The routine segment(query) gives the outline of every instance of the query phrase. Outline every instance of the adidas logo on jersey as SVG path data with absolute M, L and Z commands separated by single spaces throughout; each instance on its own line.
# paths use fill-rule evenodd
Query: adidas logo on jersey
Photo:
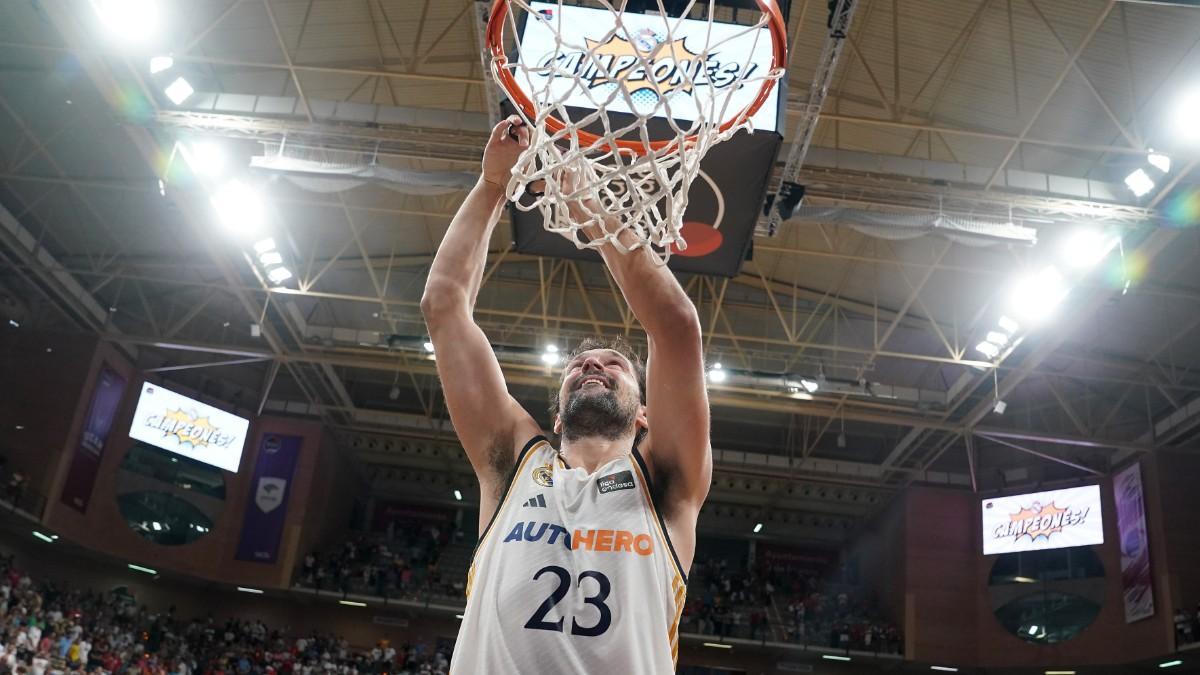
M 547 506 L 545 501 L 544 494 L 539 493 L 539 494 L 523 503 L 522 507 L 540 507 L 544 508 Z

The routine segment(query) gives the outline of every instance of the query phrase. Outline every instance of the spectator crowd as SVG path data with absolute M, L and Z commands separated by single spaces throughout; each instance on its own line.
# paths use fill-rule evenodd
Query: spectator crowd
M 1196 643 L 1200 643 L 1200 603 L 1198 603 L 1194 612 L 1188 612 L 1186 608 L 1178 608 L 1174 616 L 1177 647 Z
M 309 633 L 294 635 L 287 629 L 254 621 L 206 617 L 187 619 L 177 616 L 174 608 L 155 613 L 120 590 L 104 593 L 73 588 L 33 578 L 9 557 L 0 556 L 0 675 L 256 675 L 369 675 L 446 674 L 451 648 L 420 643 L 395 646 L 383 641 L 369 649 L 356 649 L 338 636 Z
M 463 540 L 462 532 L 450 526 L 415 523 L 391 522 L 386 532 L 375 534 L 356 533 L 338 546 L 324 552 L 312 551 L 305 556 L 299 571 L 298 584 L 308 588 L 378 596 L 388 598 L 423 599 L 432 594 L 461 600 L 465 587 L 465 570 L 446 573 L 440 566 L 443 551 L 451 542 Z
M 896 625 L 881 618 L 875 604 L 856 586 L 823 580 L 813 572 L 802 573 L 782 566 L 762 566 L 757 571 L 719 559 L 696 560 L 689 576 L 688 598 L 682 619 L 684 631 L 716 636 L 787 642 L 884 653 L 901 653 L 903 636 Z M 296 580 L 302 587 L 391 598 L 424 599 L 437 595 L 460 603 L 463 597 L 465 569 L 442 569 L 442 554 L 451 543 L 464 543 L 464 533 L 447 526 L 393 521 L 385 533 L 355 534 L 341 544 L 323 552 L 313 551 L 304 558 Z
M 780 640 L 845 650 L 849 649 L 886 653 L 901 653 L 903 637 L 896 625 L 882 619 L 874 605 L 855 586 L 822 581 L 816 574 L 802 574 L 779 567 L 767 567 L 758 571 L 723 560 L 711 559 L 694 563 L 689 580 L 688 599 L 684 612 L 684 631 L 723 637 L 736 637 L 757 640 Z

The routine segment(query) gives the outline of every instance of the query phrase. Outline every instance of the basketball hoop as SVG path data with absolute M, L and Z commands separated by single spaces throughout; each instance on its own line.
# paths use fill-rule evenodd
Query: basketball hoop
M 574 24 L 564 25 L 563 0 L 494 0 L 485 34 L 492 57 L 492 73 L 530 129 L 530 143 L 514 167 L 506 193 L 519 209 L 542 212 L 548 230 L 569 237 L 579 248 L 596 248 L 608 243 L 623 252 L 649 246 L 660 261 L 687 247 L 681 233 L 689 189 L 707 150 L 743 129 L 752 129 L 752 119 L 767 102 L 787 63 L 786 24 L 774 0 L 756 0 L 762 16 L 754 24 L 732 24 L 715 21 L 716 0 L 691 0 L 677 18 L 671 18 L 658 0 L 659 14 L 626 14 L 609 0 L 597 0 L 602 10 L 566 6 Z M 524 40 L 518 22 L 518 12 L 524 12 Z M 707 7 L 703 20 L 687 18 Z M 587 111 L 573 119 L 568 107 Z M 528 189 L 532 184 L 545 185 L 540 194 Z M 509 49 L 515 49 L 519 58 L 510 62 Z M 564 171 L 572 176 L 564 190 Z

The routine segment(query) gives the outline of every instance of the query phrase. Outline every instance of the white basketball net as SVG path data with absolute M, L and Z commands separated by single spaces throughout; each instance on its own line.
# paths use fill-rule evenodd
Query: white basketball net
M 525 54 L 528 46 L 513 38 L 520 57 L 502 67 L 509 69 L 536 107 L 536 118 L 526 120 L 532 140 L 514 167 L 507 195 L 522 211 L 540 210 L 548 230 L 568 237 L 580 248 L 598 248 L 608 242 L 623 253 L 650 245 L 657 259 L 665 263 L 672 251 L 686 248 L 681 232 L 690 186 L 699 171 L 701 160 L 712 146 L 751 126 L 749 116 L 741 114 L 766 79 L 778 79 L 784 71 L 753 59 L 761 41 L 769 52 L 771 37 L 763 30 L 770 18 L 764 13 L 755 25 L 714 25 L 715 0 L 705 1 L 707 31 L 684 31 L 681 18 L 668 17 L 662 0 L 658 0 L 659 15 L 625 14 L 606 0 L 597 0 L 610 14 L 611 27 L 599 37 L 575 42 L 563 38 L 562 0 L 545 16 L 526 0 L 510 0 L 506 21 L 513 37 L 518 35 L 516 9 L 524 10 L 528 15 L 526 30 L 549 31 L 554 41 L 551 55 Z M 616 139 L 635 140 L 649 147 L 651 141 L 674 140 L 667 147 L 638 154 L 619 147 Z M 747 60 L 731 63 L 717 53 L 738 40 Z M 579 138 L 579 128 L 601 124 L 595 143 Z M 647 122 L 658 117 L 657 125 L 670 131 L 652 138 Z M 553 133 L 545 123 L 553 115 L 567 126 Z M 570 99 L 587 112 L 573 117 L 565 103 Z M 624 113 L 632 120 L 619 127 L 609 113 Z M 680 17 L 691 17 L 698 0 L 691 0 Z M 573 172 L 572 189 L 563 186 L 563 171 Z M 693 117 L 686 124 L 672 115 L 673 102 L 680 117 Z M 720 131 L 723 121 L 740 116 L 727 130 Z

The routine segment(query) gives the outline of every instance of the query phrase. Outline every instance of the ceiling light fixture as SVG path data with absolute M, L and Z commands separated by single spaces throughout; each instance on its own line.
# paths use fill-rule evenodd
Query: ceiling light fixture
M 360 607 L 366 607 L 367 605 L 366 603 L 362 602 L 348 600 L 339 600 L 339 604 L 347 606 Z
M 430 341 L 424 341 L 423 346 L 424 350 L 429 353 L 433 353 L 435 348 L 434 349 L 434 344 Z
M 851 661 L 851 657 L 835 655 L 823 654 L 822 658 L 827 660 L 844 661 Z
M 126 566 L 132 570 L 141 572 L 152 575 L 156 575 L 158 574 L 156 570 L 146 567 L 130 563 Z
M 174 63 L 173 57 L 166 55 L 159 55 L 151 58 L 149 62 L 149 72 L 152 74 L 157 74 L 173 67 Z
M 1119 239 L 1105 232 L 1093 229 L 1080 229 L 1064 241 L 1061 253 L 1067 264 L 1078 269 L 1087 269 L 1098 263 L 1110 252 Z
M 1141 197 L 1153 190 L 1155 186 L 1154 182 L 1144 169 L 1139 168 L 1129 174 L 1125 177 L 1124 181 L 1127 186 L 1133 193 L 1135 197 Z
M 211 141 L 199 141 L 188 144 L 180 144 L 180 151 L 184 158 L 195 174 L 205 177 L 215 177 L 220 175 L 224 172 L 226 164 L 226 156 L 222 148 L 217 144 Z
M 1147 156 L 1147 162 L 1152 166 L 1165 174 L 1170 173 L 1171 163 L 1170 157 L 1164 154 L 1155 152 L 1152 149 Z
M 265 222 L 266 216 L 265 204 L 259 191 L 239 180 L 232 180 L 221 187 L 210 199 L 220 221 L 231 233 L 254 232 L 260 229 Z
M 285 267 L 276 267 L 268 271 L 268 279 L 274 284 L 278 285 L 292 278 L 292 273 Z
M 763 523 L 759 522 L 754 526 L 753 531 L 756 534 L 761 532 L 763 528 Z
M 164 90 L 165 95 L 177 106 L 182 104 L 196 92 L 190 83 L 184 77 L 180 76 L 168 85 Z
M 1010 334 L 1014 334 L 1020 329 L 1020 324 L 1007 316 L 1001 316 L 998 321 L 999 326 Z
M 159 5 L 158 0 L 93 0 L 92 4 L 102 23 L 112 36 L 125 44 L 140 44 L 148 42 L 158 33 L 160 26 Z
M 37 531 L 33 531 L 32 534 L 34 537 L 47 543 L 54 543 L 55 539 L 41 532 Z
M 247 587 L 237 586 L 236 589 L 237 591 L 246 593 L 255 594 L 262 594 L 265 592 L 261 589 Z
M 996 358 L 999 354 L 1000 350 L 999 346 L 989 341 L 985 341 L 976 345 L 975 349 L 990 359 Z
M 276 248 L 276 244 L 273 238 L 267 238 L 255 242 L 254 249 L 256 253 L 261 254 L 272 251 Z
M 461 491 L 457 489 L 456 488 L 453 492 L 454 496 L 457 501 L 462 501 L 463 497 Z
M 1009 341 L 1009 335 L 1003 332 L 997 331 L 989 331 L 986 336 L 986 340 L 1000 347 L 1004 346 Z
M 718 361 L 712 365 L 708 372 L 708 378 L 711 383 L 722 383 L 726 381 L 727 377 L 727 373 L 724 369 L 722 364 Z
M 1175 103 L 1172 118 L 1173 133 L 1183 142 L 1189 144 L 1195 144 L 1200 143 L 1200 124 L 1196 124 L 1200 117 L 1200 87 L 1184 93 Z
M 1036 322 L 1048 318 L 1054 310 L 1068 294 L 1069 290 L 1060 272 L 1054 266 L 1049 266 L 1037 272 L 1026 276 L 1018 280 L 1009 296 L 1010 309 L 1016 314 L 1030 321 Z
M 281 254 L 276 251 L 271 251 L 259 255 L 259 260 L 264 266 L 281 265 L 283 261 Z
M 561 358 L 558 347 L 553 344 L 547 344 L 540 358 L 545 365 L 552 366 L 557 365 Z

